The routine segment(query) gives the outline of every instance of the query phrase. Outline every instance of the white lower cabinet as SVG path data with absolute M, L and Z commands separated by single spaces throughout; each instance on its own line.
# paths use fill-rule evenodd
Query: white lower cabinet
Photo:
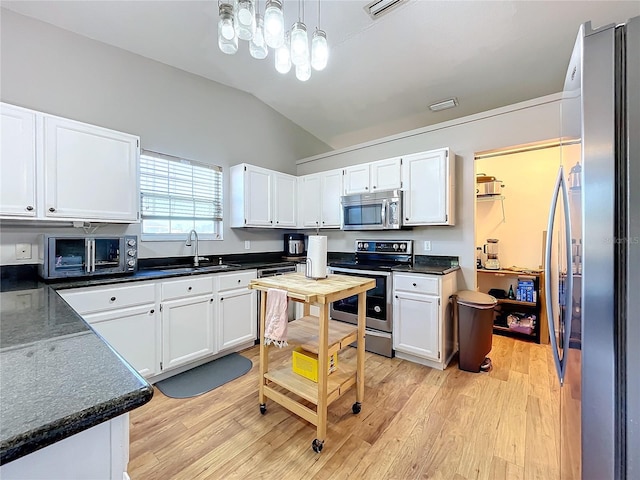
M 216 276 L 217 304 L 217 329 L 218 351 L 224 351 L 240 346 L 253 344 L 257 336 L 257 291 L 248 289 L 249 280 L 257 278 L 257 270 L 237 272 Z
M 164 370 L 177 367 L 213 354 L 217 352 L 217 347 L 214 337 L 214 310 L 213 275 L 192 276 L 175 280 L 164 281 L 161 285 L 161 302 L 160 306 L 162 322 L 162 369 Z
M 151 304 L 129 308 L 87 315 L 83 317 L 108 343 L 144 377 L 148 378 L 160 373 L 157 343 L 160 334 L 155 304 Z
M 113 286 L 91 287 L 62 290 L 58 292 L 73 309 L 79 314 L 134 368 L 142 375 L 148 378 L 160 373 L 160 356 L 159 341 L 161 332 L 156 302 L 156 284 L 152 282 L 138 282 L 124 286 Z
M 456 272 L 445 275 L 428 275 L 412 273 L 393 273 L 394 294 L 393 299 L 393 346 L 397 357 L 443 370 L 456 352 L 456 333 L 449 298 L 457 290 Z

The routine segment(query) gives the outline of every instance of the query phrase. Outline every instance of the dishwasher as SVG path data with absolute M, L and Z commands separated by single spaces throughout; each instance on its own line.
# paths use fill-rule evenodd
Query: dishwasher
M 262 268 L 257 270 L 257 278 L 262 278 L 269 277 L 291 273 L 296 273 L 296 264 L 288 264 L 286 265 L 281 265 Z M 256 343 L 259 343 L 260 339 L 260 305 L 262 292 L 258 292 L 257 301 L 258 323 Z M 290 322 L 295 319 L 295 314 L 296 302 L 289 301 L 288 308 L 288 318 Z

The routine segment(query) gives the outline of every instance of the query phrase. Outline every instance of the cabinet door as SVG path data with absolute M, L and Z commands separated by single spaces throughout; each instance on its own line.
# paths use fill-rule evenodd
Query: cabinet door
M 303 176 L 299 178 L 299 195 L 298 208 L 300 219 L 300 224 L 302 227 L 315 228 L 320 226 L 322 205 L 319 199 L 322 198 L 321 176 L 317 174 Z
M 322 204 L 321 215 L 322 228 L 341 228 L 341 211 L 340 198 L 342 194 L 343 174 L 342 169 L 338 169 L 322 173 L 321 179 Z M 317 196 L 315 202 L 317 204 Z
M 144 377 L 150 377 L 160 373 L 159 356 L 159 324 L 154 304 L 89 315 L 83 317 L 124 359 Z
M 366 163 L 345 168 L 344 183 L 344 189 L 345 195 L 364 193 L 368 193 L 370 184 L 370 164 Z
M 296 228 L 296 211 L 297 201 L 296 197 L 297 193 L 295 176 L 274 172 L 274 192 L 273 196 L 275 216 L 274 217 L 274 226 L 284 228 Z
M 394 349 L 403 352 L 424 358 L 438 361 L 440 357 L 439 346 L 440 342 L 439 319 L 439 308 L 438 301 L 440 297 L 400 292 L 395 292 L 394 301 L 393 341 Z
M 45 213 L 46 217 L 123 222 L 134 222 L 138 220 L 138 186 L 137 181 L 138 149 L 138 141 L 137 137 L 61 118 L 46 116 L 44 122 Z
M 2 173 L 0 180 L 0 214 L 4 215 L 26 217 L 36 217 L 36 117 L 35 112 L 12 107 L 8 105 L 1 104 L 1 125 L 2 137 L 0 157 L 0 166 Z
M 373 162 L 370 167 L 371 185 L 372 191 L 379 191 L 395 189 L 400 189 L 402 184 L 401 171 L 401 160 L 399 157 Z
M 256 290 L 241 289 L 224 292 L 219 295 L 218 308 L 218 347 L 219 351 L 225 350 L 233 347 L 251 342 L 255 340 L 257 336 L 257 309 Z
M 448 224 L 449 220 L 449 185 L 448 154 L 447 150 L 431 151 L 404 157 L 402 170 L 403 184 L 405 191 L 403 209 L 404 217 L 404 225 Z
M 246 219 L 245 226 L 256 226 L 271 227 L 273 223 L 272 205 L 273 201 L 272 194 L 272 188 L 273 176 L 271 171 L 253 166 L 247 165 L 245 173 L 245 190 L 244 188 L 245 215 Z
M 209 295 L 164 302 L 162 306 L 163 352 L 163 370 L 170 369 L 215 353 L 216 349 L 214 341 L 213 320 L 213 298 Z

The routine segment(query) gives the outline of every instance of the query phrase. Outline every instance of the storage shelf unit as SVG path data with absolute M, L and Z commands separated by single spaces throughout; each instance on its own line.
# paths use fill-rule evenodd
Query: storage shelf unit
M 541 316 L 541 303 L 540 286 L 541 272 L 524 272 L 512 270 L 495 270 L 477 269 L 479 290 L 486 294 L 492 288 L 503 289 L 507 291 L 510 285 L 517 287 L 518 279 L 524 279 L 533 280 L 536 297 L 536 302 L 521 301 L 505 298 L 497 298 L 497 304 L 494 308 L 494 333 L 537 342 L 541 343 L 541 324 L 544 320 Z M 519 313 L 527 315 L 535 315 L 535 326 L 531 334 L 520 332 L 509 328 L 507 321 L 507 316 L 512 313 Z

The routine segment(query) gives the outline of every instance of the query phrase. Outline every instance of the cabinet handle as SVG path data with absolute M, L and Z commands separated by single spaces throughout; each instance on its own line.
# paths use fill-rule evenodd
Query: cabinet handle
M 407 217 L 404 219 L 407 221 L 409 221 L 409 218 Z
M 51 207 L 47 210 L 49 210 L 49 212 L 54 212 L 57 210 L 53 207 Z
M 365 187 L 365 190 L 368 190 L 368 187 Z
M 113 295 L 110 299 L 111 303 L 112 302 L 116 301 L 116 297 L 114 296 Z
M 188 291 L 192 291 L 192 286 L 189 286 L 188 289 Z
M 374 189 L 378 188 L 374 185 L 373 188 Z
M 241 283 L 241 279 L 238 279 L 238 283 Z
M 399 296 L 395 295 L 395 298 L 398 299 L 398 297 Z
M 214 300 L 212 297 L 210 300 L 210 302 L 211 304 Z M 220 299 L 223 300 L 223 298 Z
M 26 207 L 26 210 L 29 211 L 33 211 L 34 209 L 34 207 L 30 205 Z
M 150 312 L 150 314 L 154 314 L 155 313 L 155 309 L 151 309 Z
M 415 287 L 418 285 L 415 283 L 412 284 L 414 288 Z

